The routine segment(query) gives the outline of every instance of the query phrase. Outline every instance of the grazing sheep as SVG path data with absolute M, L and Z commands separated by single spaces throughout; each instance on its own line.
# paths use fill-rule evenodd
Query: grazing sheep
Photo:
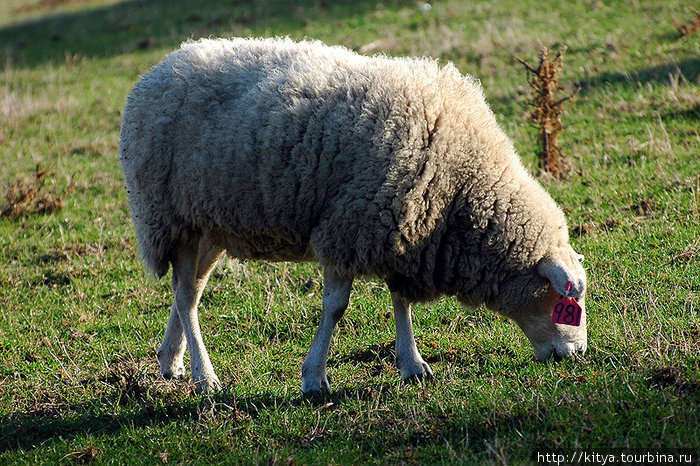
M 539 359 L 568 356 L 586 349 L 585 312 L 579 328 L 551 323 L 551 313 L 560 295 L 576 297 L 584 306 L 585 273 L 569 241 L 565 216 L 549 195 L 528 173 L 486 103 L 479 82 L 431 59 L 366 57 L 341 47 L 329 47 L 314 41 L 295 42 L 288 39 L 237 39 L 188 42 L 143 77 L 130 94 L 123 116 L 120 154 L 136 234 L 147 268 L 162 277 L 172 263 L 175 298 L 158 357 L 163 377 L 182 376 L 184 348 L 190 348 L 192 377 L 199 388 L 207 391 L 221 387 L 201 338 L 196 308 L 212 268 L 224 251 L 236 258 L 287 261 L 318 261 L 324 268 L 323 310 L 319 327 L 301 370 L 303 392 L 327 391 L 326 364 L 332 331 L 348 305 L 353 277 L 367 274 L 385 278 L 391 292 L 396 324 L 396 363 L 405 379 L 422 378 L 433 374 L 417 350 L 412 330 L 410 304 L 446 295 L 455 296 L 466 305 L 482 304 L 515 320 L 529 338 Z

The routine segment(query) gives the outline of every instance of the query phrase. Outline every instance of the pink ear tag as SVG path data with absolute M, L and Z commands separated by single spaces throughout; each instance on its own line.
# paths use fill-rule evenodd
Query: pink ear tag
M 553 323 L 575 326 L 580 326 L 582 311 L 582 309 L 574 297 L 562 297 L 555 305 L 553 310 L 552 319 Z M 571 291 L 573 284 L 567 281 L 566 287 L 567 291 Z

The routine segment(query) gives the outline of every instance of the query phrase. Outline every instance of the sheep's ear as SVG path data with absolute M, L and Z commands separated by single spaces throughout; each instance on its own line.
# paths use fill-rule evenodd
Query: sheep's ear
M 569 268 L 560 259 L 544 258 L 537 264 L 537 271 L 539 275 L 549 280 L 556 291 L 562 295 L 572 297 L 579 297 L 584 294 L 585 286 L 585 277 L 577 275 L 577 273 Z

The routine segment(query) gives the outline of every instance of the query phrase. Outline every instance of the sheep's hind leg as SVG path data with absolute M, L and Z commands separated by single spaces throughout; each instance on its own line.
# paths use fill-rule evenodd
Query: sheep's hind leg
M 421 380 L 425 378 L 431 378 L 433 374 L 429 365 L 423 359 L 419 353 L 416 344 L 412 327 L 410 303 L 405 300 L 392 291 L 392 298 L 396 328 L 396 343 L 395 347 L 396 357 L 395 362 L 401 373 L 404 380 L 408 382 L 412 382 Z
M 158 350 L 157 355 L 160 367 L 160 372 L 163 378 L 167 379 L 184 377 L 184 355 L 186 348 L 186 343 L 184 331 L 182 327 L 175 302 L 173 302 L 163 341 Z M 197 270 L 197 301 L 201 295 L 213 268 L 224 251 L 216 245 L 205 236 L 200 242 L 199 249 L 199 256 Z M 173 291 L 177 290 L 176 274 L 173 274 L 172 285 Z
M 185 335 L 178 314 L 175 302 L 173 302 L 163 341 L 158 350 L 157 355 L 160 367 L 160 374 L 164 379 L 179 378 L 184 376 L 184 365 L 183 360 L 186 347 Z M 173 290 L 177 290 L 177 283 L 173 275 L 172 286 Z
M 182 359 L 184 352 L 183 336 L 190 350 L 192 378 L 199 391 L 210 392 L 220 388 L 221 384 L 215 373 L 202 339 L 197 310 L 197 306 L 212 269 L 220 257 L 223 250 L 205 238 L 197 245 L 185 245 L 177 252 L 177 257 L 173 262 L 173 283 L 175 294 L 175 300 L 171 314 L 163 343 L 159 351 L 159 361 L 161 365 L 161 373 L 167 372 L 168 368 L 182 366 Z
M 306 394 L 316 394 L 329 391 L 330 388 L 326 373 L 326 366 L 331 338 L 335 327 L 347 308 L 353 279 L 343 278 L 326 268 L 324 275 L 323 294 L 323 308 L 320 323 L 309 351 L 302 366 L 302 392 Z

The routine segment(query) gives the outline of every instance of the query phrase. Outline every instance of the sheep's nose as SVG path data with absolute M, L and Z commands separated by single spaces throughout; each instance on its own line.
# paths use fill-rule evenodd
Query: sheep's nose
M 574 356 L 578 356 L 584 354 L 587 348 L 587 343 L 584 341 L 566 345 L 558 348 L 555 346 L 552 347 L 552 351 L 554 360 L 558 362 L 566 358 Z
M 553 348 L 552 350 L 553 358 L 555 362 L 559 362 L 569 356 L 567 353 L 560 352 Z

